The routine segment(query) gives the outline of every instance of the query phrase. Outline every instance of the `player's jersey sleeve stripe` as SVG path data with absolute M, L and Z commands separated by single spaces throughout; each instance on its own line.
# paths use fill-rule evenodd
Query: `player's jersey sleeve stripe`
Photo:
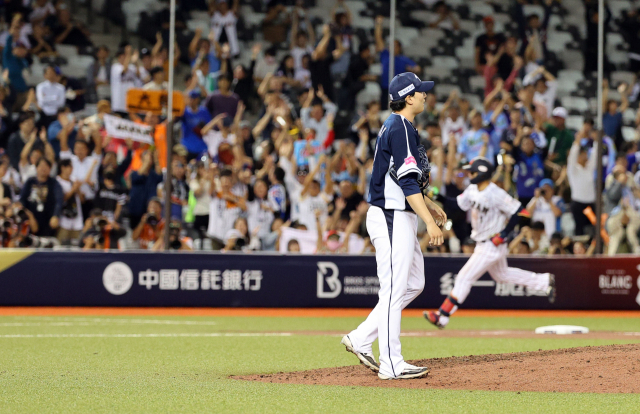
M 397 178 L 399 179 L 406 175 L 410 173 L 417 173 L 420 178 L 422 171 L 413 165 L 409 166 L 407 164 L 403 164 L 401 168 L 398 170 L 397 174 Z

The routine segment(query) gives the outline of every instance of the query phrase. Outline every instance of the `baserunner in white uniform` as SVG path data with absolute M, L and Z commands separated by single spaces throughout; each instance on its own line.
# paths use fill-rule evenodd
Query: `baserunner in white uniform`
M 471 210 L 472 238 L 476 243 L 475 251 L 456 276 L 454 287 L 437 312 L 425 311 L 424 316 L 429 322 L 442 329 L 446 326 L 451 316 L 465 300 L 470 292 L 471 286 L 487 271 L 496 282 L 524 285 L 535 291 L 546 291 L 550 301 L 554 303 L 556 292 L 554 275 L 548 273 L 540 274 L 516 268 L 508 267 L 506 257 L 508 253 L 507 237 L 512 232 L 522 216 L 528 216 L 528 212 L 524 209 L 519 201 L 512 198 L 508 193 L 491 182 L 493 168 L 489 160 L 483 157 L 477 157 L 468 165 L 462 168 L 470 172 L 471 184 L 455 199 L 444 199 L 444 202 L 465 211 Z
M 436 222 L 444 223 L 446 216 L 442 210 L 422 195 L 421 188 L 428 186 L 430 168 L 424 147 L 419 145 L 420 137 L 412 123 L 415 116 L 423 111 L 427 92 L 433 87 L 433 82 L 422 82 L 414 73 L 405 73 L 395 76 L 389 86 L 392 113 L 383 125 L 377 139 L 370 185 L 369 204 L 366 221 L 367 230 L 376 251 L 377 273 L 380 281 L 379 302 L 366 320 L 355 330 L 343 337 L 341 343 L 345 345 L 348 351 L 354 353 L 364 365 L 377 372 L 380 379 L 398 379 L 421 378 L 428 375 L 429 370 L 424 367 L 416 367 L 406 363 L 401 353 L 400 335 L 402 310 L 422 292 L 425 283 L 424 260 L 417 237 L 418 216 L 425 221 L 432 245 L 440 245 L 443 241 L 443 235 Z M 372 353 L 372 343 L 379 338 L 380 366 L 376 362 Z

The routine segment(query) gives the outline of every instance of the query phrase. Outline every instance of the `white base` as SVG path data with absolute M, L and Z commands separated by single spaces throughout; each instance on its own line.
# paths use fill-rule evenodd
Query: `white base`
M 561 335 L 574 334 L 582 334 L 589 333 L 589 329 L 585 327 L 578 326 L 564 325 L 555 325 L 549 326 L 539 327 L 535 329 L 535 334 L 557 334 Z

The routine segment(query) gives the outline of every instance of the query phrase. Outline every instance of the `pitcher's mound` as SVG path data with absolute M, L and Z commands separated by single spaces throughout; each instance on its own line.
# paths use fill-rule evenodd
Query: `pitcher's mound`
M 232 377 L 238 379 L 276 383 L 413 388 L 425 388 L 473 390 L 613 393 L 640 393 L 640 344 L 575 348 L 532 352 L 441 358 L 424 360 L 410 361 L 413 365 L 429 367 L 431 371 L 427 379 L 382 381 L 378 379 L 377 375 L 361 365 L 321 369 L 297 372 Z

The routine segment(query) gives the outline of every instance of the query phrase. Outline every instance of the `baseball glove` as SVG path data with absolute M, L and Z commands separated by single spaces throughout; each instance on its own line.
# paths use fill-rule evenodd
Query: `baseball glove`
M 419 186 L 423 192 L 429 189 L 430 175 L 431 167 L 429 161 L 426 151 L 425 147 L 422 145 L 418 145 L 418 151 L 421 163 L 422 171 L 421 175 L 418 181 Z

